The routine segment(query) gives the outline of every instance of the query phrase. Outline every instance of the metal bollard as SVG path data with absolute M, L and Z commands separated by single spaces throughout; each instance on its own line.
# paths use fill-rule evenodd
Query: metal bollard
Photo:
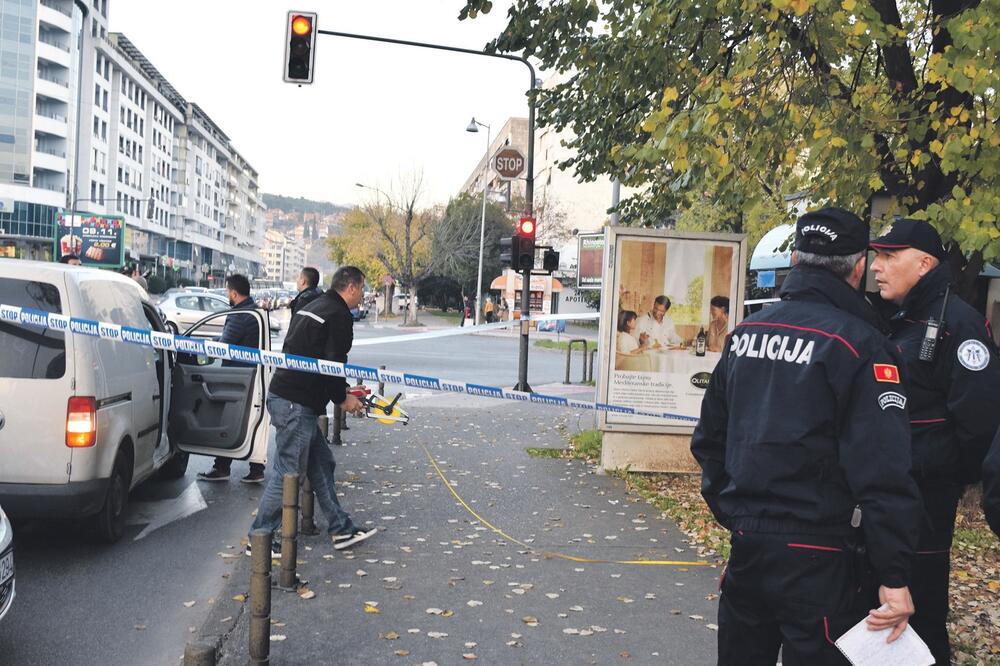
M 385 393 L 385 382 L 380 380 L 378 384 L 378 394 L 384 397 Z M 385 370 L 387 366 L 382 365 L 378 367 L 381 370 Z
M 314 521 L 314 513 L 315 499 L 310 481 L 306 479 L 302 482 L 301 493 L 301 501 L 300 499 L 301 512 L 299 528 L 299 532 L 304 535 L 314 536 L 320 533 Z
M 216 645 L 198 641 L 197 643 L 188 643 L 185 647 L 183 658 L 183 666 L 216 666 Z
M 342 415 L 343 411 L 339 405 L 335 405 L 334 409 L 333 424 L 333 434 L 331 442 L 334 445 L 340 446 L 343 444 L 341 434 L 341 430 L 343 421 L 343 417 Z
M 572 352 L 575 344 L 581 344 L 583 347 L 583 364 L 582 371 L 583 381 L 586 381 L 587 368 L 586 367 L 586 359 L 588 347 L 588 342 L 584 339 L 573 339 L 568 341 L 566 363 L 566 370 L 564 384 L 571 384 L 570 376 Z
M 297 530 L 298 516 L 299 481 L 298 473 L 286 473 L 283 479 L 283 499 L 281 552 L 282 560 L 278 588 L 288 591 L 296 591 Z
M 589 355 L 587 359 L 585 373 L 585 381 L 594 382 L 594 368 L 595 358 L 598 351 L 596 347 L 589 351 Z
M 250 537 L 252 558 L 251 559 L 250 604 L 249 651 L 251 666 L 267 666 L 269 662 L 271 596 L 271 545 L 272 535 L 270 531 L 265 529 L 257 529 L 252 532 Z

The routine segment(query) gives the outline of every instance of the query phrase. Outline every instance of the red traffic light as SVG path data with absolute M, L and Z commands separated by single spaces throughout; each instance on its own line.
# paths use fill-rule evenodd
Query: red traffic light
M 295 35 L 302 36 L 308 35 L 312 29 L 312 21 L 307 17 L 299 15 L 294 17 L 291 25 L 292 31 Z
M 536 222 L 534 218 L 530 217 L 525 217 L 520 219 L 519 232 L 521 236 L 534 237 L 536 229 Z

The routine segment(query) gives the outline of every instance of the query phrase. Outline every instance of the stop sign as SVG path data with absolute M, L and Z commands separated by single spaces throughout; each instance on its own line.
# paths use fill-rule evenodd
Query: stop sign
M 512 180 L 517 178 L 525 171 L 526 161 L 524 155 L 517 149 L 510 147 L 506 147 L 496 153 L 493 159 L 493 167 L 502 180 Z

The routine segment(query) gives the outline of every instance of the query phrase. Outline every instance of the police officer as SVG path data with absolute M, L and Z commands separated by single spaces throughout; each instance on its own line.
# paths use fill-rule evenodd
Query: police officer
M 997 433 L 983 466 L 983 509 L 989 524 L 995 533 L 1000 537 L 1000 428 Z
M 940 236 L 928 222 L 900 218 L 870 245 L 877 253 L 872 265 L 881 298 L 896 307 L 890 321 L 890 340 L 899 346 L 905 359 L 912 435 L 912 472 L 923 498 L 924 514 L 914 567 L 912 592 L 917 611 L 912 620 L 913 627 L 930 648 L 938 664 L 950 664 L 950 651 L 946 625 L 951 547 L 958 501 L 966 485 L 979 480 L 984 457 L 1000 421 L 1000 363 L 984 317 L 950 291 L 951 278 Z
M 920 501 L 910 470 L 910 439 L 905 394 L 899 383 L 899 360 L 874 324 L 876 316 L 858 292 L 869 238 L 868 225 L 844 209 L 828 208 L 803 215 L 797 222 L 794 266 L 781 288 L 781 301 L 751 316 L 734 328 L 707 388 L 691 448 L 703 471 L 702 494 L 719 522 L 731 532 L 731 554 L 721 587 L 718 643 L 720 664 L 773 665 L 781 646 L 784 664 L 846 664 L 833 641 L 867 615 L 869 629 L 893 628 L 890 641 L 902 633 L 913 610 L 909 589 L 911 560 L 920 521 Z M 860 542 L 867 548 L 875 580 L 865 574 Z M 870 610 L 876 583 L 884 611 Z

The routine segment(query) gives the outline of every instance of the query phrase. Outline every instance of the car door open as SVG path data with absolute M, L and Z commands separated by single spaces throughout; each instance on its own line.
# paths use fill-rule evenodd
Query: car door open
M 169 437 L 179 450 L 190 453 L 265 462 L 269 419 L 264 403 L 271 372 L 269 368 L 179 351 L 172 372 L 172 385 L 169 418 Z M 268 317 L 265 311 L 249 309 L 212 314 L 202 319 L 184 333 L 193 341 L 204 343 L 204 339 L 198 336 L 199 329 L 218 326 L 219 320 L 227 317 L 254 317 L 257 326 L 259 349 L 270 350 L 270 335 Z

